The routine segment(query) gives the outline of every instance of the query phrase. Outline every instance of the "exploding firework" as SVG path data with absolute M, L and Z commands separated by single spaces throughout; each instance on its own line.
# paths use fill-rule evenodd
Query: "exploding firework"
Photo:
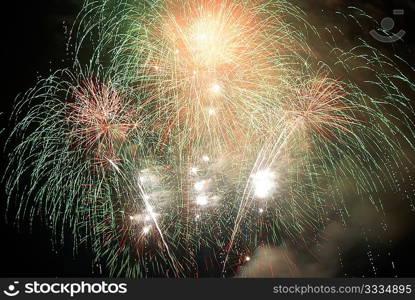
M 326 63 L 317 57 L 304 31 L 320 39 L 316 29 L 305 22 L 303 13 L 287 1 L 199 0 L 166 0 L 157 2 L 137 1 L 87 1 L 80 15 L 73 72 L 62 71 L 41 82 L 24 96 L 15 112 L 28 108 L 29 112 L 19 121 L 13 134 L 20 142 L 10 157 L 8 191 L 10 197 L 25 183 L 20 179 L 28 175 L 27 187 L 21 195 L 19 218 L 45 214 L 56 235 L 68 225 L 78 245 L 89 244 L 95 253 L 95 262 L 102 264 L 115 276 L 199 276 L 207 268 L 215 268 L 220 275 L 231 276 L 240 265 L 248 262 L 255 249 L 262 246 L 287 244 L 304 245 L 318 238 L 330 215 L 338 215 L 347 223 L 346 187 L 351 181 L 356 199 L 373 194 L 380 188 L 395 189 L 396 179 L 386 173 L 389 168 L 397 168 L 411 162 L 403 155 L 406 148 L 413 149 L 414 134 L 408 97 L 397 86 L 415 86 L 395 67 L 393 62 L 366 44 L 359 47 L 366 55 L 338 49 L 327 41 L 334 64 Z M 84 41 L 91 36 L 98 41 L 87 73 L 83 71 L 77 57 Z M 369 73 L 367 82 L 377 93 L 369 93 L 352 78 L 361 68 Z M 369 197 L 378 210 L 383 205 Z
M 74 140 L 74 147 L 79 147 L 84 148 L 87 153 L 93 154 L 97 160 L 108 160 L 116 158 L 115 144 L 119 144 L 128 138 L 128 132 L 137 127 L 139 118 L 133 111 L 128 109 L 128 104 L 117 91 L 112 91 L 106 86 L 102 84 L 97 84 L 92 81 L 85 82 L 85 87 L 75 87 L 72 92 L 75 99 L 74 104 L 68 104 L 71 111 L 68 116 L 69 128 L 71 128 L 70 139 Z

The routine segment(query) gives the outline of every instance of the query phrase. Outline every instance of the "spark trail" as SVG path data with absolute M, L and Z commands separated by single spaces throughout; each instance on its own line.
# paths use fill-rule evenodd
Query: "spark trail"
M 412 169 L 415 135 L 413 99 L 414 83 L 397 67 L 397 62 L 361 39 L 355 45 L 340 47 L 337 41 L 345 38 L 339 26 L 324 28 L 313 26 L 307 15 L 288 0 L 170 0 L 148 1 L 124 0 L 87 0 L 72 31 L 73 65 L 40 81 L 17 102 L 13 118 L 17 123 L 11 134 L 9 164 L 5 175 L 9 202 L 18 203 L 17 221 L 30 220 L 40 213 L 52 229 L 58 244 L 64 230 L 72 231 L 77 247 L 89 245 L 95 255 L 94 262 L 107 268 L 112 276 L 143 277 L 153 276 L 198 277 L 213 269 L 220 276 L 230 276 L 248 263 L 252 253 L 264 246 L 292 245 L 298 249 L 316 246 L 331 216 L 346 226 L 350 217 L 348 208 L 358 201 L 370 202 L 375 211 L 383 212 L 384 205 L 378 194 L 382 192 L 396 192 L 404 179 L 399 170 L 404 166 Z M 372 18 L 352 8 L 343 18 L 358 25 Z M 85 49 L 90 58 L 87 63 L 81 62 Z

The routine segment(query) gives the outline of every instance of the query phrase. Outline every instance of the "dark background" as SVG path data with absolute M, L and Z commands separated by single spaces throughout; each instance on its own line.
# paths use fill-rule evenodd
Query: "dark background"
M 53 70 L 70 66 L 70 59 L 66 52 L 67 30 L 74 20 L 81 7 L 82 0 L 43 0 L 39 1 L 10 1 L 7 6 L 3 6 L 1 45 L 3 50 L 2 69 L 2 92 L 0 98 L 1 128 L 6 128 L 0 136 L 3 143 L 8 132 L 8 120 L 15 97 L 34 85 L 39 77 L 48 75 Z M 3 186 L 1 186 L 0 195 L 0 277 L 62 277 L 101 276 L 93 272 L 91 264 L 91 253 L 86 249 L 81 249 L 74 257 L 69 235 L 65 238 L 66 245 L 53 250 L 49 229 L 39 221 L 34 224 L 32 232 L 24 225 L 20 231 L 13 223 L 13 219 L 6 220 L 6 198 Z M 385 0 L 368 1 L 321 0 L 297 0 L 309 14 L 318 17 L 321 9 L 342 9 L 350 5 L 364 8 L 376 19 L 380 21 L 384 16 L 392 16 L 392 10 L 396 8 L 405 8 L 405 16 L 395 17 L 397 30 L 402 29 L 408 31 L 404 41 L 391 45 L 375 44 L 387 51 L 399 54 L 415 66 L 415 60 L 412 50 L 415 45 L 415 31 L 411 26 L 415 17 L 415 7 L 412 0 L 400 1 Z M 383 277 L 397 276 L 415 277 L 414 253 L 415 249 L 415 227 L 413 222 L 406 234 L 393 242 L 391 249 L 393 257 L 380 258 L 377 262 L 378 271 L 377 275 Z M 342 277 L 345 272 L 350 276 L 371 276 L 371 267 L 366 256 L 363 260 L 359 255 L 361 249 L 350 249 L 343 259 L 358 263 L 350 264 L 348 268 L 337 275 Z M 392 259 L 397 266 L 397 274 L 389 272 Z M 3 167 L 7 162 L 3 152 L 1 160 Z M 357 248 L 366 246 L 356 244 Z M 13 216 L 12 210 L 8 215 Z M 368 28 L 368 32 L 373 28 Z
M 39 77 L 46 76 L 56 69 L 70 66 L 70 60 L 66 50 L 67 32 L 81 8 L 82 0 L 42 0 L 40 1 L 10 1 L 7 8 L 3 7 L 2 43 L 4 54 L 2 70 L 3 76 L 2 84 L 4 92 L 1 98 L 2 124 L 1 128 L 6 128 L 1 137 L 3 141 L 7 136 L 8 120 L 15 97 L 34 85 Z M 50 230 L 38 219 L 32 227 L 32 233 L 28 226 L 24 226 L 19 230 L 13 222 L 13 211 L 9 212 L 6 220 L 5 212 L 6 204 L 6 198 L 2 183 L 0 206 L 0 226 L 1 230 L 0 249 L 0 276 L 20 277 L 27 276 L 44 276 L 48 277 L 63 276 L 99 276 L 92 273 L 91 260 L 91 254 L 85 249 L 81 249 L 74 259 L 70 235 L 67 236 L 65 246 L 53 250 L 51 239 Z M 7 162 L 5 156 L 2 152 L 2 166 Z

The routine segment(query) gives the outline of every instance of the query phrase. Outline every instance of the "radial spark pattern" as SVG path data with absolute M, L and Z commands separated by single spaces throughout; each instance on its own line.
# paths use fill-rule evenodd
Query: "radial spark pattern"
M 305 21 L 306 15 L 288 1 L 200 0 L 124 1 L 87 1 L 74 28 L 75 53 L 73 70 L 57 72 L 26 93 L 16 109 L 16 114 L 28 110 L 19 120 L 13 136 L 21 141 L 11 156 L 8 185 L 10 197 L 20 190 L 19 217 L 44 214 L 57 236 L 68 225 L 78 246 L 84 244 L 92 247 L 97 261 L 117 276 L 201 276 L 213 268 L 217 275 L 232 276 L 239 266 L 248 262 L 255 249 L 262 246 L 291 244 L 303 247 L 318 240 L 330 218 L 339 218 L 347 225 L 350 194 L 358 201 L 371 201 L 374 209 L 383 209 L 375 195 L 379 189 L 395 190 L 397 178 L 387 171 L 411 163 L 404 153 L 413 147 L 413 115 L 408 96 L 398 86 L 415 87 L 389 59 L 366 43 L 351 49 L 339 49 L 335 44 L 336 35 L 324 41 L 318 30 Z M 89 39 L 93 41 L 93 53 L 88 67 L 77 60 Z M 364 71 L 368 79 L 363 84 L 355 79 Z M 321 58 L 321 51 L 331 54 L 327 60 Z

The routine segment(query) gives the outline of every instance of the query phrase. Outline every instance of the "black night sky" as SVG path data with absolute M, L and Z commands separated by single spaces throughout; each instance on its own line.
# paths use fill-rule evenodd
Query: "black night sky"
M 4 142 L 10 129 L 8 121 L 15 97 L 34 85 L 40 76 L 44 76 L 57 69 L 71 66 L 66 52 L 67 30 L 76 18 L 81 6 L 82 0 L 42 0 L 40 1 L 10 1 L 7 6 L 3 3 L 2 34 L 3 57 L 2 64 L 2 91 L 0 109 L 1 128 L 5 128 L 0 136 L 0 141 Z M 24 223 L 19 230 L 13 222 L 13 208 L 6 214 L 6 199 L 3 183 L 0 189 L 0 221 L 1 237 L 0 276 L 5 277 L 93 277 L 106 276 L 104 269 L 101 274 L 91 266 L 92 253 L 82 247 L 74 256 L 70 235 L 66 233 L 65 245 L 52 249 L 50 231 L 38 217 L 31 231 Z M 385 0 L 359 1 L 337 0 L 296 0 L 311 16 L 318 17 L 320 9 L 339 10 L 348 6 L 364 7 L 375 19 L 381 20 L 384 16 L 392 16 L 392 10 L 397 8 L 405 10 L 405 15 L 396 17 L 396 28 L 406 30 L 407 34 L 404 42 L 399 42 L 392 45 L 376 44 L 387 52 L 398 54 L 415 66 L 415 29 L 413 20 L 415 16 L 415 3 L 410 0 Z M 384 249 L 385 256 L 376 260 L 377 277 L 415 277 L 415 217 L 408 204 L 405 209 L 397 210 L 403 219 L 413 220 L 406 223 L 404 233 L 393 241 L 389 249 Z M 357 242 L 346 251 L 344 268 L 336 276 L 344 276 L 369 277 L 373 276 L 371 265 L 366 255 L 366 244 Z M 6 154 L 2 153 L 2 169 L 7 162 Z M 396 271 L 391 271 L 391 261 L 395 263 Z M 409 73 L 409 77 L 415 80 L 415 75 Z M 385 254 L 392 252 L 391 257 Z M 350 35 L 356 34 L 349 31 Z

